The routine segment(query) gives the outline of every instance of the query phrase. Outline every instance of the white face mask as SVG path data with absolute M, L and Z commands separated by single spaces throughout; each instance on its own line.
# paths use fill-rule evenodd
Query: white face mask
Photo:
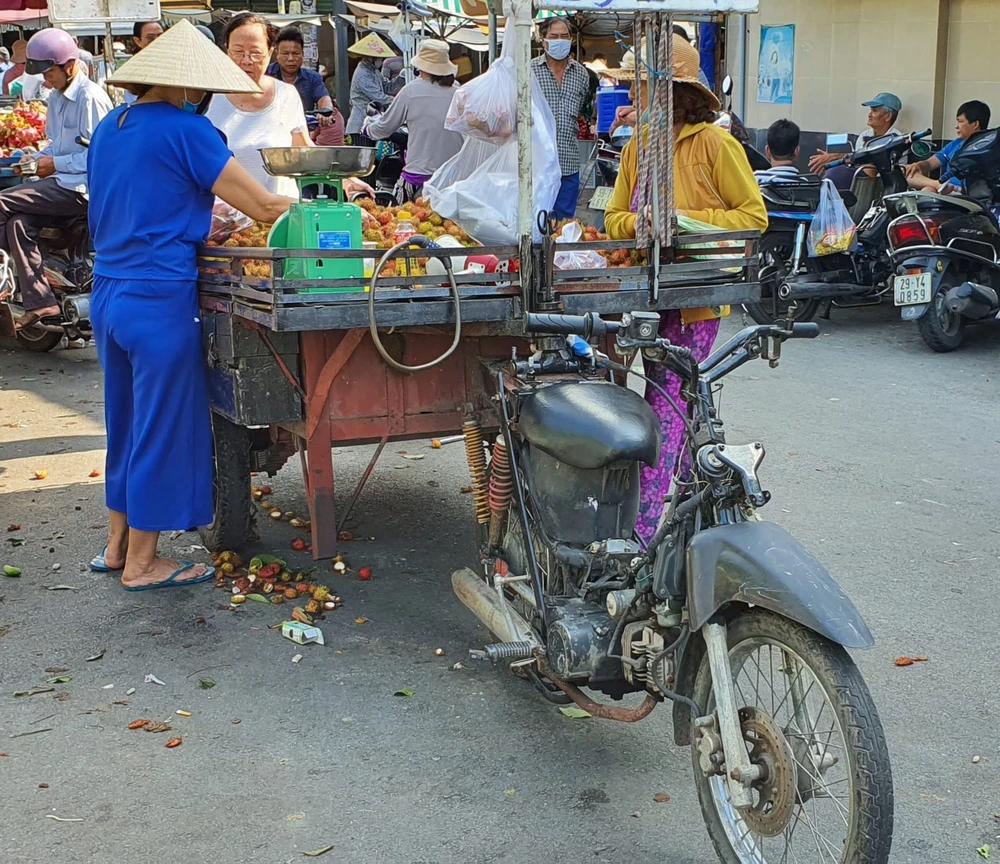
M 573 42 L 569 39 L 545 39 L 545 51 L 551 57 L 556 60 L 562 60 L 568 58 Z

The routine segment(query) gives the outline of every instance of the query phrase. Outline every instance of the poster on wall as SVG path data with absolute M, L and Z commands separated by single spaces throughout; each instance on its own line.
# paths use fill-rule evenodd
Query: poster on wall
M 761 25 L 760 48 L 758 67 L 757 98 L 758 103 L 791 104 L 793 96 L 794 66 L 794 25 L 768 26 Z

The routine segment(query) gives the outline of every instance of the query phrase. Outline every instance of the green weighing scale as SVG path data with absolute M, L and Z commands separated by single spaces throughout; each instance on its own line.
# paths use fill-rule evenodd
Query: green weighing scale
M 299 147 L 261 148 L 265 170 L 273 176 L 294 177 L 299 189 L 299 201 L 275 222 L 268 236 L 268 245 L 273 248 L 296 249 L 363 249 L 361 207 L 345 200 L 342 182 L 343 178 L 364 176 L 370 173 L 374 165 L 375 149 L 367 147 Z M 363 258 L 287 258 L 284 264 L 283 278 L 308 280 L 364 278 Z M 302 294 L 357 292 L 358 288 L 347 287 L 325 288 L 301 289 Z M 302 193 L 308 187 L 316 187 L 316 197 L 305 198 Z

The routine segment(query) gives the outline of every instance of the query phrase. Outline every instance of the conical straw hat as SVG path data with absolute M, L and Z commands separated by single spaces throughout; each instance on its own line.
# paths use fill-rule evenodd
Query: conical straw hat
M 348 48 L 348 53 L 360 56 L 364 56 L 378 58 L 386 58 L 395 56 L 393 52 L 389 47 L 376 33 L 372 32 Z
M 112 85 L 133 84 L 174 87 L 222 93 L 259 93 L 262 89 L 248 76 L 220 49 L 206 38 L 189 21 L 181 20 L 116 71 L 108 80 Z

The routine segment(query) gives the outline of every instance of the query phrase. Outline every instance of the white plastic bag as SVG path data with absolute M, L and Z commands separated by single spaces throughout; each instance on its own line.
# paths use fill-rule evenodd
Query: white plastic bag
M 516 137 L 501 146 L 468 136 L 462 149 L 439 169 L 424 186 L 424 192 L 435 212 L 458 223 L 463 229 L 482 243 L 501 245 L 517 242 L 517 215 L 519 178 Z M 532 77 L 532 162 L 534 214 L 553 208 L 561 182 L 554 117 L 537 81 Z M 533 217 L 535 242 L 541 239 Z
M 453 97 L 444 125 L 446 129 L 496 144 L 504 144 L 513 136 L 516 125 L 516 69 L 513 57 L 513 25 L 505 30 L 502 54 L 483 74 L 458 88 Z
M 827 179 L 822 184 L 819 207 L 810 225 L 807 240 L 808 253 L 810 257 L 818 257 L 848 251 L 854 239 L 856 227 L 848 212 L 843 200 L 833 182 Z
M 562 270 L 597 269 L 608 267 L 607 263 L 603 256 L 592 250 L 570 252 L 556 252 L 552 259 L 554 268 Z M 582 228 L 578 222 L 572 221 L 565 225 L 561 233 L 556 239 L 555 243 L 580 243 L 583 233 Z

